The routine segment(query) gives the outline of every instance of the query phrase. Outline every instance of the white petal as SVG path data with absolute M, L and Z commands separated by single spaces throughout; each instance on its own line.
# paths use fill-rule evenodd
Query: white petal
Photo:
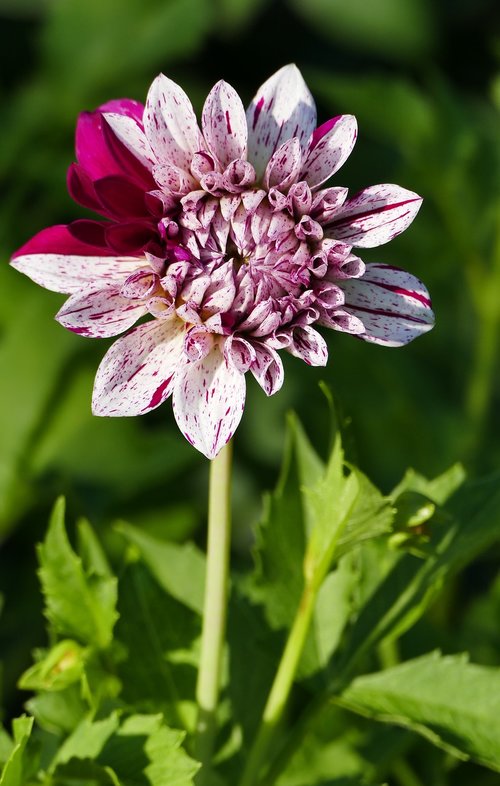
M 175 82 L 160 74 L 153 82 L 148 93 L 144 117 L 145 132 L 151 146 L 154 151 L 159 163 L 169 163 L 189 173 L 192 159 L 195 153 L 204 148 L 203 142 L 192 105 L 187 95 Z
M 278 391 L 282 386 L 284 379 L 284 371 L 283 364 L 280 357 L 276 351 L 268 346 L 256 342 L 253 344 L 256 354 L 256 359 L 250 368 L 251 372 L 268 397 Z
M 12 267 L 18 270 L 46 289 L 67 294 L 78 293 L 85 287 L 94 286 L 99 282 L 123 282 L 125 278 L 140 267 L 144 259 L 133 257 L 109 257 L 65 255 L 45 253 L 43 254 L 32 254 L 16 257 L 11 263 Z
M 337 239 L 341 239 L 353 246 L 371 248 L 386 243 L 406 229 L 415 217 L 422 203 L 422 198 L 417 194 L 394 184 L 384 184 L 369 187 L 363 190 L 351 199 L 347 200 L 328 225 L 328 235 Z
M 189 363 L 177 378 L 173 393 L 173 410 L 178 426 L 188 441 L 209 459 L 214 458 L 220 450 L 232 437 L 240 421 L 243 411 L 245 399 L 245 376 L 225 360 L 218 346 L 215 346 L 207 356 L 198 362 Z
M 292 340 L 287 349 L 291 354 L 304 360 L 308 365 L 315 366 L 325 366 L 328 359 L 328 351 L 326 343 L 322 336 L 310 326 L 298 327 L 293 330 Z
M 56 316 L 56 320 L 66 328 L 78 334 L 94 338 L 116 336 L 129 328 L 142 316 L 147 312 L 146 305 L 142 302 L 133 301 L 120 295 L 120 290 L 112 285 L 104 288 L 89 290 L 71 296 L 65 303 Z
M 343 115 L 332 119 L 319 128 L 313 135 L 310 148 L 305 160 L 300 178 L 306 180 L 311 187 L 322 184 L 341 167 L 351 153 L 357 137 L 357 123 L 355 117 L 351 115 Z
M 172 391 L 175 375 L 182 361 L 185 325 L 178 317 L 162 320 L 154 320 L 139 326 L 113 344 L 104 357 L 98 369 L 94 385 L 92 404 L 93 414 L 101 416 L 133 416 L 145 413 L 163 403 Z
M 316 110 L 314 101 L 297 67 L 292 64 L 282 68 L 267 80 L 258 90 L 247 111 L 248 136 L 248 159 L 254 166 L 258 177 L 262 175 L 269 160 L 278 147 L 292 137 L 298 137 L 304 151 L 307 146 L 311 135 L 316 125 Z
M 245 111 L 239 96 L 232 86 L 222 80 L 220 80 L 209 93 L 204 106 L 202 116 L 202 125 L 204 137 L 210 151 L 224 170 L 234 159 L 246 159 L 247 147 L 247 125 Z
M 143 131 L 136 121 L 131 117 L 114 113 L 104 113 L 104 118 L 116 136 L 135 157 L 136 157 L 149 171 L 156 162 L 155 156 Z
M 431 329 L 435 322 L 428 291 L 419 279 L 403 270 L 391 266 L 379 264 L 367 264 L 365 274 L 362 278 L 345 280 L 342 284 L 345 294 L 345 306 L 364 323 L 365 333 L 359 336 L 367 341 L 388 346 L 402 346 Z
M 264 185 L 266 189 L 273 187 L 280 189 L 285 189 L 295 182 L 300 172 L 302 161 L 302 155 L 299 141 L 295 136 L 281 145 L 272 156 L 266 168 L 264 176 Z

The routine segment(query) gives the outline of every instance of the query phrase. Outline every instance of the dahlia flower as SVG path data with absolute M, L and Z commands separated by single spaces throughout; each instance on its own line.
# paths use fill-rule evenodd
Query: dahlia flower
M 65 327 L 87 337 L 110 337 L 125 333 L 106 353 L 97 372 L 93 395 L 93 414 L 104 416 L 131 416 L 149 412 L 172 395 L 174 416 L 187 440 L 211 459 L 232 436 L 241 418 L 245 399 L 245 373 L 250 372 L 268 396 L 279 390 L 283 381 L 282 350 L 316 366 L 327 363 L 327 346 L 317 326 L 348 333 L 366 341 L 389 346 L 403 345 L 433 327 L 433 316 L 427 290 L 416 277 L 386 263 L 365 264 L 353 249 L 381 246 L 406 229 L 422 204 L 419 195 L 393 184 L 371 186 L 350 197 L 345 187 L 324 185 L 348 158 L 358 134 L 354 116 L 336 116 L 317 128 L 315 103 L 297 67 L 289 64 L 263 83 L 246 112 L 236 91 L 222 80 L 212 88 L 203 107 L 200 130 L 190 101 L 180 86 L 161 74 L 150 87 L 145 106 L 123 98 L 80 115 L 76 132 L 76 162 L 68 171 L 68 191 L 77 202 L 103 216 L 105 220 L 84 219 L 42 230 L 13 256 L 12 265 L 46 288 L 71 295 L 55 318 Z

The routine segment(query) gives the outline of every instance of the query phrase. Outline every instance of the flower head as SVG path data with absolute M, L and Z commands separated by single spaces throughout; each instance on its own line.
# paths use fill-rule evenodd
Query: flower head
M 104 216 L 105 220 L 81 220 L 43 230 L 18 251 L 11 264 L 46 288 L 71 295 L 55 318 L 67 328 L 88 337 L 109 337 L 130 331 L 111 346 L 100 364 L 94 385 L 93 410 L 96 415 L 129 416 L 149 412 L 172 395 L 174 414 L 181 431 L 193 445 L 211 459 L 232 436 L 240 420 L 245 400 L 245 372 L 250 371 L 268 396 L 283 385 L 283 367 L 279 352 L 284 350 L 312 365 L 325 365 L 328 347 L 316 326 L 350 333 L 364 340 L 389 346 L 403 345 L 432 328 L 433 316 L 427 290 L 416 277 L 388 264 L 364 264 L 353 250 L 383 245 L 408 227 L 421 205 L 420 196 L 394 184 L 371 186 L 350 197 L 345 187 L 323 185 L 344 164 L 356 141 L 357 127 L 354 116 L 337 116 L 316 128 L 316 106 L 297 68 L 292 65 L 282 68 L 260 87 L 246 112 L 234 88 L 220 80 L 207 96 L 199 128 L 190 100 L 180 87 L 162 74 L 151 85 L 145 107 L 131 100 L 113 101 L 79 117 L 76 135 L 77 162 L 68 172 L 68 188 L 74 200 Z M 141 318 L 148 318 L 129 330 Z

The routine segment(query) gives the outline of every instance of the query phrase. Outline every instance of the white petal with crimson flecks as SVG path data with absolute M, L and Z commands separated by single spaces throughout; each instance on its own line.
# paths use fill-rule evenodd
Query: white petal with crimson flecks
M 243 411 L 245 399 L 245 376 L 224 358 L 219 347 L 215 346 L 207 356 L 198 362 L 188 363 L 182 372 L 178 373 L 173 393 L 173 409 L 175 418 L 181 431 L 191 444 L 210 459 L 214 458 L 223 446 L 230 440 L 240 421 Z
M 160 321 L 154 320 L 138 326 L 113 344 L 104 357 L 98 369 L 95 381 L 92 402 L 92 413 L 99 416 L 133 416 L 143 414 L 159 406 L 171 394 L 174 382 L 174 377 L 182 361 L 185 326 L 177 317 Z
M 112 285 L 107 287 L 98 289 L 90 289 L 71 296 L 65 303 L 55 317 L 58 322 L 69 330 L 86 337 L 97 338 L 116 336 L 129 328 L 142 316 L 147 312 L 146 305 L 142 302 L 132 301 L 120 294 L 120 289 Z
M 304 326 L 293 329 L 292 340 L 286 350 L 291 354 L 305 361 L 308 365 L 315 366 L 325 366 L 328 359 L 328 351 L 326 343 L 322 336 L 310 326 Z
M 245 159 L 247 151 L 247 125 L 245 111 L 240 98 L 234 89 L 221 79 L 210 92 L 205 102 L 202 115 L 202 125 L 204 137 L 210 151 L 224 170 L 234 159 Z
M 293 137 L 281 145 L 272 156 L 266 168 L 264 176 L 264 185 L 266 189 L 273 187 L 285 189 L 295 182 L 298 176 L 301 167 L 302 159 L 301 147 L 298 139 Z
M 113 113 L 104 113 L 104 118 L 116 136 L 135 157 L 136 157 L 149 171 L 156 162 L 154 154 L 143 131 L 134 119 L 125 115 L 121 115 Z
M 404 231 L 414 219 L 422 203 L 422 198 L 417 194 L 394 184 L 383 184 L 366 188 L 344 203 L 343 207 L 337 212 L 333 221 L 328 224 L 326 235 L 345 241 L 352 246 L 371 248 L 386 243 Z
M 435 322 L 428 291 L 419 279 L 403 270 L 383 264 L 367 264 L 364 276 L 358 279 L 351 279 L 341 282 L 345 293 L 345 307 L 363 322 L 366 332 L 359 337 L 367 341 L 388 346 L 402 346 L 431 329 Z
M 258 342 L 254 342 L 253 346 L 257 357 L 250 367 L 250 370 L 258 383 L 262 388 L 267 396 L 271 396 L 281 388 L 284 380 L 284 371 L 283 364 L 279 355 L 274 349 Z
M 11 266 L 23 273 L 43 287 L 52 291 L 68 294 L 81 292 L 82 288 L 94 285 L 99 282 L 122 282 L 132 273 L 140 267 L 144 260 L 134 257 L 111 257 L 64 255 L 48 253 L 31 254 L 14 258 L 11 262 Z
M 320 185 L 341 168 L 352 151 L 357 137 L 357 123 L 355 117 L 351 115 L 343 115 L 333 119 L 319 128 L 313 136 L 310 149 L 306 156 L 300 178 L 306 180 L 311 187 Z
M 144 115 L 145 132 L 150 144 L 156 155 L 159 162 L 167 162 L 189 173 L 191 162 L 195 153 L 204 148 L 201 135 L 192 105 L 187 95 L 175 82 L 160 74 L 153 82 L 148 93 Z
M 269 160 L 278 147 L 292 137 L 297 137 L 301 144 L 302 150 L 306 149 L 310 137 L 316 125 L 316 110 L 314 101 L 297 67 L 292 64 L 280 69 L 260 87 L 247 110 L 248 135 L 248 159 L 254 166 L 258 178 L 262 175 Z

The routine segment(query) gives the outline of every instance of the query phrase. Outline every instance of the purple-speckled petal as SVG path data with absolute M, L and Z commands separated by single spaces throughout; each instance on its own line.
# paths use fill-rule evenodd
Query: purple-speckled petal
M 308 365 L 315 366 L 322 366 L 326 365 L 328 358 L 328 351 L 326 343 L 322 336 L 310 326 L 304 326 L 293 329 L 292 340 L 286 350 L 291 354 L 304 360 Z
M 274 349 L 258 342 L 254 342 L 253 346 L 256 353 L 256 358 L 250 367 L 252 374 L 268 397 L 279 391 L 282 386 L 284 379 L 284 371 L 283 364 L 279 355 Z
M 266 168 L 263 182 L 266 189 L 273 188 L 286 189 L 296 181 L 300 171 L 302 163 L 302 154 L 299 140 L 295 136 L 281 145 L 272 156 Z
M 240 421 L 243 411 L 245 399 L 245 376 L 225 359 L 217 344 L 206 357 L 199 361 L 187 364 L 183 372 L 179 372 L 173 392 L 173 409 L 175 418 L 181 431 L 190 443 L 210 459 L 214 458 L 220 450 L 232 437 Z
M 143 302 L 132 301 L 120 295 L 120 288 L 114 285 L 110 285 L 99 289 L 88 289 L 73 295 L 67 300 L 55 317 L 60 324 L 75 333 L 92 338 L 99 338 L 116 336 L 133 326 L 137 320 L 147 312 L 147 308 Z
M 210 151 L 224 169 L 233 161 L 246 158 L 247 150 L 247 125 L 245 111 L 240 98 L 232 86 L 221 79 L 209 93 L 204 106 L 202 116 L 202 127 L 205 140 Z
M 345 292 L 345 306 L 364 323 L 365 333 L 359 336 L 367 341 L 387 346 L 402 346 L 431 329 L 434 323 L 434 316 L 428 291 L 419 279 L 403 270 L 392 266 L 380 264 L 367 264 L 363 278 L 346 280 L 342 285 Z
M 203 141 L 192 105 L 187 95 L 175 82 L 160 74 L 153 82 L 148 94 L 144 116 L 144 125 L 146 135 L 159 163 L 168 163 L 189 173 L 192 159 L 195 153 L 204 149 Z
M 297 67 L 292 64 L 280 69 L 260 87 L 247 110 L 248 136 L 248 159 L 254 166 L 258 177 L 262 175 L 270 158 L 280 145 L 292 137 L 297 137 L 303 150 L 306 150 L 311 135 L 316 125 L 316 110 L 314 101 Z
M 301 174 L 301 178 L 307 181 L 311 187 L 318 186 L 324 182 L 340 168 L 349 156 L 354 146 L 357 136 L 357 123 L 355 117 L 351 115 L 342 115 L 332 119 L 318 128 L 313 134 L 310 147 L 305 159 Z
M 142 128 L 133 118 L 126 116 L 113 113 L 104 113 L 103 118 L 118 139 L 127 149 L 147 170 L 151 170 L 156 161 L 154 154 Z
M 369 248 L 384 244 L 405 230 L 414 219 L 422 203 L 422 198 L 417 194 L 394 184 L 384 184 L 366 188 L 344 203 L 343 207 L 337 212 L 333 221 L 329 222 L 327 229 L 327 235 L 342 240 L 353 246 Z
M 108 351 L 101 362 L 95 379 L 92 403 L 93 414 L 100 416 L 133 416 L 143 414 L 157 407 L 165 401 L 172 392 L 175 374 L 179 370 L 183 349 L 185 326 L 183 322 L 175 317 L 159 321 L 155 320 L 140 325 L 115 342 Z

